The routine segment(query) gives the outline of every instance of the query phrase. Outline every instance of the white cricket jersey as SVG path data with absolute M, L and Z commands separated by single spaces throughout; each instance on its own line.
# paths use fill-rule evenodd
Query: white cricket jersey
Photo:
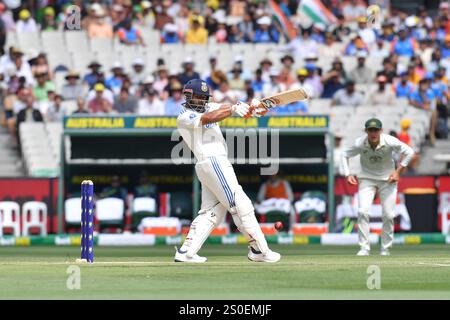
M 183 139 L 194 154 L 197 160 L 200 161 L 212 156 L 223 156 L 227 157 L 227 146 L 219 125 L 218 123 L 212 123 L 204 125 L 200 125 L 200 119 L 203 114 L 186 108 L 183 108 L 177 119 L 177 127 Z M 219 108 L 221 104 L 215 103 L 208 103 L 207 108 L 207 112 L 213 111 Z
M 395 169 L 395 164 L 393 158 L 393 153 L 395 152 L 403 155 L 403 159 L 400 164 L 404 167 L 406 167 L 414 155 L 413 149 L 393 136 L 382 133 L 380 137 L 380 142 L 374 151 L 369 143 L 367 133 L 356 139 L 353 145 L 344 151 L 342 159 L 342 163 L 345 176 L 350 174 L 348 162 L 348 159 L 355 156 L 360 155 L 361 172 L 358 174 L 358 178 L 365 178 L 379 180 L 388 180 L 389 176 Z

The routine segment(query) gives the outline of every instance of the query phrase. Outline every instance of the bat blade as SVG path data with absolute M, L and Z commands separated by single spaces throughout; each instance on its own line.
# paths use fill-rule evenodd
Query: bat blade
M 300 89 L 294 89 L 286 91 L 261 99 L 261 101 L 267 108 L 271 108 L 291 103 L 308 99 L 308 95 L 304 89 L 302 88 L 298 88 Z

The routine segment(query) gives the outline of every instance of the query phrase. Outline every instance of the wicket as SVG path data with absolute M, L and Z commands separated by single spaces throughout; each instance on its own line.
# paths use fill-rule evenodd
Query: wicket
M 94 239 L 93 235 L 94 227 L 94 186 L 92 180 L 84 180 L 81 184 L 81 261 L 93 263 L 94 261 Z

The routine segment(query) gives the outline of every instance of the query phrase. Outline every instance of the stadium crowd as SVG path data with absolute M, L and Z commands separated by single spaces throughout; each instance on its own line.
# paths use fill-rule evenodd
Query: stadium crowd
M 296 37 L 289 37 L 282 23 L 273 17 L 270 1 L 246 0 L 170 1 L 92 0 L 5 1 L 0 1 L 0 48 L 4 53 L 0 60 L 2 121 L 15 137 L 18 124 L 24 121 L 61 121 L 65 112 L 63 101 L 70 100 L 78 101 L 76 113 L 136 113 L 142 115 L 177 115 L 182 107 L 182 86 L 191 79 L 201 78 L 209 84 L 213 91 L 213 100 L 220 102 L 244 101 L 300 86 L 307 88 L 313 98 L 330 99 L 331 106 L 347 105 L 358 106 L 368 100 L 366 104 L 389 105 L 397 98 L 407 98 L 411 106 L 431 111 L 430 141 L 434 142 L 435 136 L 448 139 L 448 131 L 450 60 L 450 11 L 448 2 L 442 2 L 437 13 L 432 17 L 425 7 L 418 7 L 416 14 L 408 15 L 396 9 L 381 8 L 379 28 L 374 27 L 367 18 L 368 3 L 361 1 L 322 1 L 334 17 L 333 23 L 314 22 L 309 25 L 300 24 L 298 18 L 303 13 L 297 1 L 275 1 L 284 15 L 291 21 L 297 32 Z M 132 71 L 127 73 L 123 64 L 115 63 L 110 70 L 105 70 L 100 60 L 89 63 L 89 73 L 81 75 L 79 70 L 66 70 L 66 82 L 60 91 L 55 85 L 54 74 L 59 71 L 50 69 L 45 52 L 31 56 L 15 45 L 4 49 L 9 31 L 17 33 L 58 30 L 70 32 L 73 5 L 80 9 L 82 29 L 86 30 L 89 38 L 118 38 L 123 45 L 152 47 L 153 43 L 145 43 L 138 26 L 151 26 L 160 32 L 160 44 L 183 43 L 187 44 L 230 43 L 274 43 L 286 54 L 281 58 L 281 68 L 273 68 L 274 61 L 265 57 L 254 72 L 247 70 L 240 55 L 236 55 L 231 70 L 220 70 L 217 66 L 217 56 L 210 54 L 208 70 L 199 74 L 191 57 L 186 56 L 182 62 L 182 71 L 177 74 L 172 73 L 163 56 L 158 59 L 156 70 L 149 70 L 142 58 L 131 61 Z M 272 111 L 277 114 L 300 114 L 308 112 L 308 104 L 298 102 Z M 365 97 L 355 88 L 355 84 L 377 84 L 374 90 Z M 342 56 L 353 56 L 357 63 L 355 68 L 350 70 L 342 62 Z M 366 64 L 368 57 L 382 57 L 382 65 L 376 69 Z M 316 63 L 323 58 L 331 59 L 332 63 L 326 70 Z M 304 60 L 304 68 L 294 69 L 295 62 Z

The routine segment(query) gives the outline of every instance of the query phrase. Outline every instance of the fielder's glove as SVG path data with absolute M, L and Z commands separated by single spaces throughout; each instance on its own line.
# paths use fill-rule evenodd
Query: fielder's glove
M 237 103 L 231 106 L 231 110 L 233 114 L 234 113 L 240 116 L 241 117 L 248 117 L 249 114 L 250 116 L 250 106 L 247 104 L 243 102 L 237 102 Z

